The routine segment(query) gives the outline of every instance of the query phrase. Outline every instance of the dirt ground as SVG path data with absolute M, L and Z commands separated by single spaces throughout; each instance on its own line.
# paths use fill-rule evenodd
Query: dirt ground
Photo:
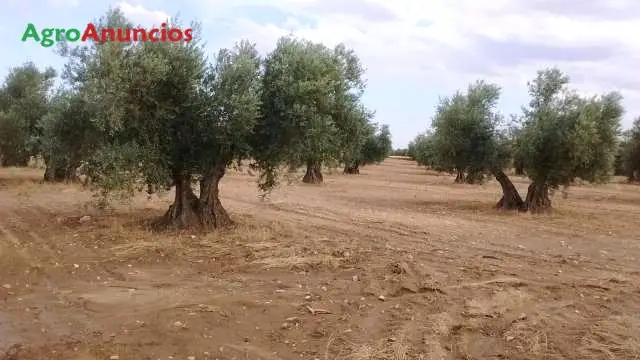
M 571 188 L 567 200 L 555 194 L 553 215 L 503 214 L 491 209 L 501 193 L 495 180 L 485 185 L 455 185 L 452 177 L 429 173 L 408 160 L 390 159 L 378 166 L 363 167 L 361 175 L 328 174 L 323 185 L 285 184 L 261 202 L 253 175 L 240 172 L 228 174 L 222 182 L 222 201 L 237 222 L 237 227 L 214 234 L 182 233 L 153 234 L 145 229 L 145 222 L 164 213 L 171 197 L 137 198 L 132 205 L 120 205 L 115 211 L 101 212 L 91 206 L 91 194 L 77 185 L 49 185 L 37 183 L 43 173 L 33 169 L 1 169 L 0 179 L 0 360 L 181 359 L 322 359 L 640 359 L 640 186 L 613 183 L 605 186 L 579 186 Z M 524 195 L 526 179 L 513 178 Z

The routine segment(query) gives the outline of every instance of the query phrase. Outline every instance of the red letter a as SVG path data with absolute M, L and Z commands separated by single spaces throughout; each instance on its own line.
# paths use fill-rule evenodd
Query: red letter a
M 91 24 L 88 24 L 81 39 L 83 42 L 87 40 L 87 38 L 91 37 L 94 41 L 99 42 L 100 40 L 98 33 L 94 25 L 90 23 Z

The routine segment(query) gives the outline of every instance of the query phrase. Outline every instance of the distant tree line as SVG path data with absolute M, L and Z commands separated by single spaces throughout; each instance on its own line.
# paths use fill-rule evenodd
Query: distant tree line
M 404 157 L 411 156 L 411 155 L 408 148 L 400 148 L 398 149 L 393 149 L 390 154 L 392 156 L 400 156 Z

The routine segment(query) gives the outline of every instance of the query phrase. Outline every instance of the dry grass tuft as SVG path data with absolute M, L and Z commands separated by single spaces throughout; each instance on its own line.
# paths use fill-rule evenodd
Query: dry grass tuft
M 380 359 L 384 358 L 384 353 L 377 348 L 375 348 L 369 345 L 362 345 L 356 348 L 354 352 L 345 358 L 345 360 L 367 360 Z
M 338 260 L 330 256 L 325 255 L 309 256 L 301 256 L 291 253 L 290 256 L 280 256 L 268 257 L 259 261 L 264 265 L 265 269 L 283 268 L 295 271 L 307 271 L 325 269 L 336 269 L 340 265 Z
M 354 346 L 350 354 L 344 357 L 339 357 L 339 359 L 350 360 L 409 360 L 409 345 L 401 338 L 391 341 L 388 339 L 381 340 L 373 345 L 365 344 Z
M 533 325 L 524 323 L 516 323 L 507 331 L 503 334 L 506 339 L 513 339 L 513 345 L 520 351 L 540 358 L 551 353 L 549 342 L 550 341 L 548 329 L 541 329 Z
M 247 221 L 238 216 L 236 226 L 209 233 L 186 232 L 182 231 L 171 231 L 160 233 L 144 228 L 141 224 L 142 220 L 132 220 L 125 225 L 117 220 L 111 220 L 113 226 L 104 228 L 100 233 L 104 243 L 110 244 L 109 250 L 115 260 L 163 261 L 185 260 L 189 262 L 201 262 L 205 259 L 212 259 L 216 258 L 253 260 L 257 257 L 268 263 L 276 264 L 280 262 L 277 255 L 281 251 L 278 239 L 287 239 L 290 235 L 286 228 L 277 223 L 258 224 Z M 142 215 L 143 219 L 149 215 Z
M 581 358 L 614 360 L 619 359 L 640 359 L 640 316 L 627 315 L 625 316 L 613 316 L 598 322 L 594 325 L 582 339 L 582 345 L 579 351 Z

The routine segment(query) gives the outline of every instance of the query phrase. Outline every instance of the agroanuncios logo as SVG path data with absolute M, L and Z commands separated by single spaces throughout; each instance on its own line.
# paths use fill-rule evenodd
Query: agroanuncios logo
M 184 30 L 177 28 L 168 28 L 166 23 L 162 23 L 160 28 L 153 28 L 149 29 L 139 28 L 103 28 L 99 29 L 93 24 L 89 23 L 83 31 L 76 28 L 69 29 L 48 27 L 43 29 L 39 32 L 33 23 L 28 23 L 21 40 L 24 42 L 31 40 L 38 42 L 42 47 L 52 47 L 56 42 L 63 41 L 74 42 L 92 40 L 98 42 L 114 41 L 119 42 L 137 42 L 142 41 L 161 42 L 177 42 L 181 41 L 188 42 L 193 39 L 192 29 L 190 28 Z

